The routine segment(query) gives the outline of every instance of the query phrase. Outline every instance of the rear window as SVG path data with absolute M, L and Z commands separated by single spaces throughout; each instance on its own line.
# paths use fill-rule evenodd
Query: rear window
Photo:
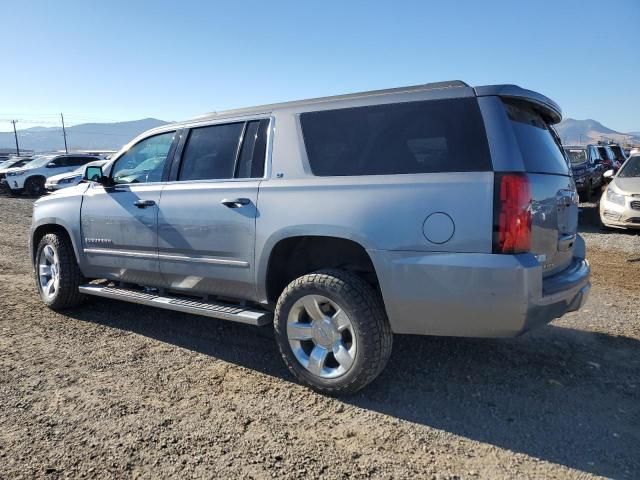
M 610 146 L 610 148 L 613 152 L 615 156 L 618 161 L 623 162 L 625 161 L 625 157 L 622 151 L 622 148 L 618 145 L 612 145 L 614 146 Z
M 579 164 L 583 163 L 587 161 L 587 154 L 586 149 L 565 149 L 565 152 L 570 160 L 572 164 Z
M 568 166 L 557 139 L 552 131 L 550 126 L 538 111 L 526 102 L 513 100 L 503 100 L 518 143 L 526 171 L 532 173 L 543 173 L 569 175 Z
M 476 98 L 456 99 L 402 103 L 303 113 L 300 118 L 306 149 L 313 174 L 319 176 L 344 176 L 476 171 L 489 171 L 492 167 L 484 126 Z

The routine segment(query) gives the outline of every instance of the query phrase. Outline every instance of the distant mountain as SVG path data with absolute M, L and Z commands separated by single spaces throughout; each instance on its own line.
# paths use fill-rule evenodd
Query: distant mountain
M 92 123 L 80 124 L 66 128 L 68 150 L 86 150 L 90 149 L 111 150 L 117 150 L 141 133 L 149 129 L 167 124 L 168 122 L 152 118 L 147 118 L 139 120 L 113 123 Z M 20 148 L 40 152 L 64 149 L 64 142 L 61 127 L 33 127 L 18 131 L 18 137 Z M 0 132 L 0 147 L 15 147 L 13 132 Z
M 564 144 L 595 143 L 600 140 L 611 140 L 625 143 L 629 141 L 633 143 L 640 143 L 640 132 L 636 132 L 624 133 L 613 130 L 592 119 L 579 120 L 567 118 L 555 127 L 561 139 Z

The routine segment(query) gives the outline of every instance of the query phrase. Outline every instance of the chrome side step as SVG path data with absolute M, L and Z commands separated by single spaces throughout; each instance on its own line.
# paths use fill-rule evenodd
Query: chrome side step
M 220 303 L 196 301 L 165 295 L 159 295 L 121 288 L 88 284 L 79 286 L 80 293 L 114 299 L 171 310 L 248 324 L 258 326 L 262 326 L 273 321 L 271 312 Z

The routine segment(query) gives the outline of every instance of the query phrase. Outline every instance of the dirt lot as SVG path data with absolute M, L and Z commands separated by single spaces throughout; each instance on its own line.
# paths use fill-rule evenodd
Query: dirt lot
M 281 362 L 269 326 L 262 329 L 98 299 L 62 316 L 43 307 L 35 293 L 25 252 L 32 200 L 0 198 L 0 478 L 161 478 L 212 477 L 235 478 L 588 478 L 594 476 L 640 479 L 640 260 L 640 236 L 623 232 L 602 233 L 591 225 L 583 226 L 593 269 L 593 291 L 585 309 L 518 339 L 486 340 L 397 337 L 389 367 L 375 383 L 358 395 L 341 400 L 321 396 L 295 384 Z M 593 205 L 582 212 L 588 224 L 593 218 Z

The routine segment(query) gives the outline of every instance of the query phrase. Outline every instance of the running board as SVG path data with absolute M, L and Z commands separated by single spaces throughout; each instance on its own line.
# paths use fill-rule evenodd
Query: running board
M 124 301 L 176 311 L 258 326 L 266 325 L 272 321 L 272 316 L 271 312 L 220 303 L 188 300 L 182 298 L 163 295 L 156 295 L 128 289 L 89 284 L 79 286 L 79 291 L 85 294 Z

